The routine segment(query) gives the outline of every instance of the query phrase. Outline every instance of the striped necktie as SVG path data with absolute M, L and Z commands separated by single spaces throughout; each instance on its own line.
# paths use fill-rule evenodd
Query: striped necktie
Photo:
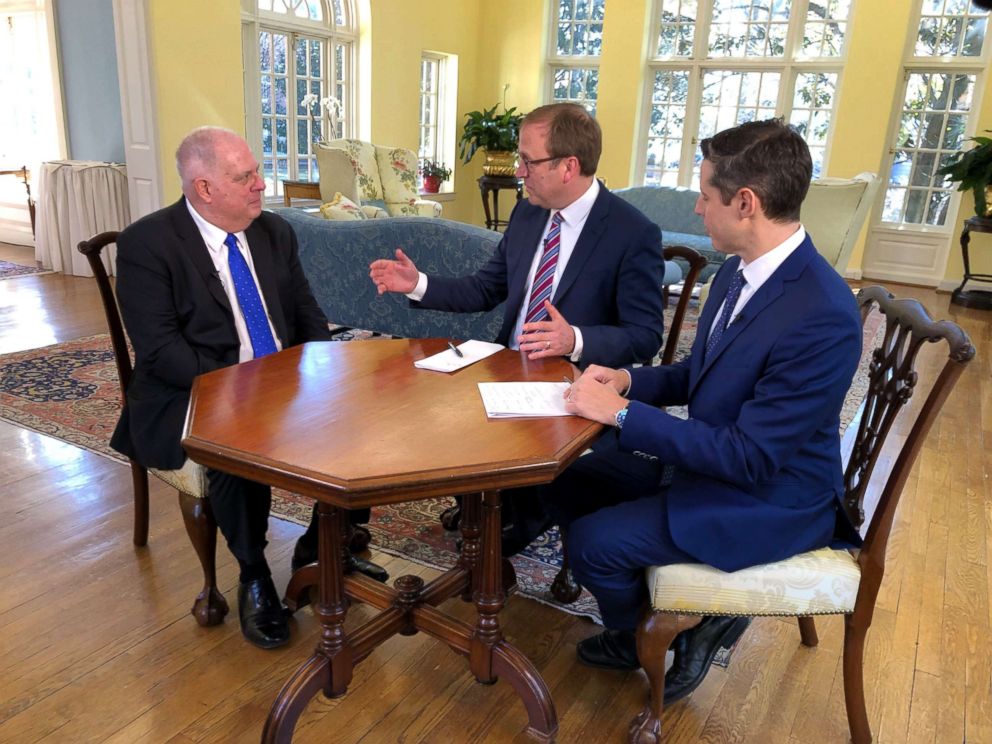
M 525 318 L 525 324 L 545 320 L 549 316 L 543 303 L 551 297 L 554 278 L 560 250 L 560 229 L 562 218 L 560 211 L 553 215 L 550 227 L 546 236 L 543 254 L 532 284 L 532 288 Z
M 274 353 L 277 349 L 257 286 L 245 259 L 238 247 L 237 238 L 232 234 L 228 234 L 224 242 L 228 249 L 228 262 L 238 302 L 247 328 L 255 358 Z

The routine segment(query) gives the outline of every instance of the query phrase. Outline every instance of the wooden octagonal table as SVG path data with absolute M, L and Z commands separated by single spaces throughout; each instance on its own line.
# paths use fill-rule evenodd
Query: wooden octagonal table
M 412 363 L 446 348 L 447 338 L 310 343 L 200 376 L 194 384 L 183 446 L 197 463 L 316 498 L 319 512 L 319 562 L 295 573 L 286 594 L 291 608 L 302 588 L 317 583 L 320 597 L 314 609 L 323 630 L 313 655 L 287 681 L 271 709 L 261 741 L 290 742 L 298 716 L 318 690 L 333 698 L 345 694 L 355 665 L 392 634 L 428 633 L 467 658 L 471 672 L 481 682 L 508 681 L 526 706 L 529 733 L 542 740 L 552 739 L 559 725 L 548 688 L 532 663 L 503 638 L 498 617 L 505 601 L 500 540 L 500 489 L 550 482 L 599 435 L 603 426 L 578 417 L 487 419 L 476 383 L 492 381 L 560 381 L 576 371 L 565 359 L 529 361 L 519 352 L 505 350 L 450 375 L 416 369 Z M 428 583 L 413 575 L 399 577 L 392 588 L 357 574 L 343 574 L 345 510 L 463 493 L 462 552 L 457 566 Z M 372 620 L 348 635 L 343 628 L 349 600 L 361 601 L 382 610 Z M 438 605 L 454 595 L 474 602 L 478 613 L 474 626 L 446 614 Z

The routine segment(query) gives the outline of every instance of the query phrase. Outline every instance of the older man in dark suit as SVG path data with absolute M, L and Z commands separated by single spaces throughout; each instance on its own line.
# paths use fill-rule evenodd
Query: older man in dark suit
M 175 154 L 184 196 L 178 202 L 139 220 L 120 233 L 117 244 L 117 294 L 124 322 L 135 351 L 135 370 L 127 392 L 127 400 L 111 442 L 114 448 L 147 467 L 176 470 L 186 460 L 180 441 L 194 376 L 251 359 L 303 342 L 329 340 L 328 321 L 315 300 L 299 262 L 295 233 L 282 218 L 261 210 L 265 186 L 249 146 L 233 131 L 205 126 L 186 136 Z M 264 553 L 271 496 L 270 487 L 208 468 L 209 500 L 219 527 L 240 566 L 239 613 L 243 633 L 249 641 L 266 649 L 287 643 L 289 631 Z M 294 552 L 294 568 L 316 559 L 316 530 L 312 524 Z M 255 411 L 231 410 L 249 426 Z

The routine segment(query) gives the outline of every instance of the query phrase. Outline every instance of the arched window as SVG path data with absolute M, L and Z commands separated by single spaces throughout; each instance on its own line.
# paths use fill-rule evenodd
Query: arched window
M 266 199 L 280 199 L 284 180 L 318 181 L 313 145 L 318 141 L 349 136 L 356 130 L 355 105 L 358 27 L 354 0 L 242 0 L 243 50 L 245 73 L 246 133 L 259 158 L 267 186 Z

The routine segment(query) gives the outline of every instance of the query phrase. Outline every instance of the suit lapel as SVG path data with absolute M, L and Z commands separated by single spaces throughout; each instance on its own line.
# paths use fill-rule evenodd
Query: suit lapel
M 738 337 L 742 335 L 770 304 L 783 294 L 786 282 L 793 281 L 801 275 L 815 251 L 808 236 L 803 243 L 772 274 L 749 300 L 739 314 L 726 329 L 719 341 L 709 355 L 705 355 L 705 340 L 713 321 L 714 314 L 722 302 L 718 302 L 711 311 L 709 301 L 697 329 L 697 338 L 693 348 L 693 357 L 700 356 L 703 361 L 692 365 L 697 374 L 691 375 L 690 386 L 690 396 L 700 380 Z M 739 265 L 741 259 L 737 259 L 737 263 L 726 271 L 717 297 L 725 297 L 730 278 Z
M 273 260 L 273 250 L 268 232 L 262 227 L 256 219 L 245 231 L 256 274 L 265 302 L 266 307 L 284 348 L 291 344 L 285 319 L 281 305 Z
M 205 286 L 211 295 L 227 312 L 233 316 L 233 312 L 206 245 L 186 205 L 184 196 L 170 208 L 171 212 L 170 216 L 181 244 L 182 248 L 203 279 Z
M 580 275 L 584 266 L 592 255 L 601 237 L 605 232 L 608 222 L 610 194 L 604 185 L 600 184 L 600 190 L 584 225 L 553 296 L 552 301 L 557 307 Z

